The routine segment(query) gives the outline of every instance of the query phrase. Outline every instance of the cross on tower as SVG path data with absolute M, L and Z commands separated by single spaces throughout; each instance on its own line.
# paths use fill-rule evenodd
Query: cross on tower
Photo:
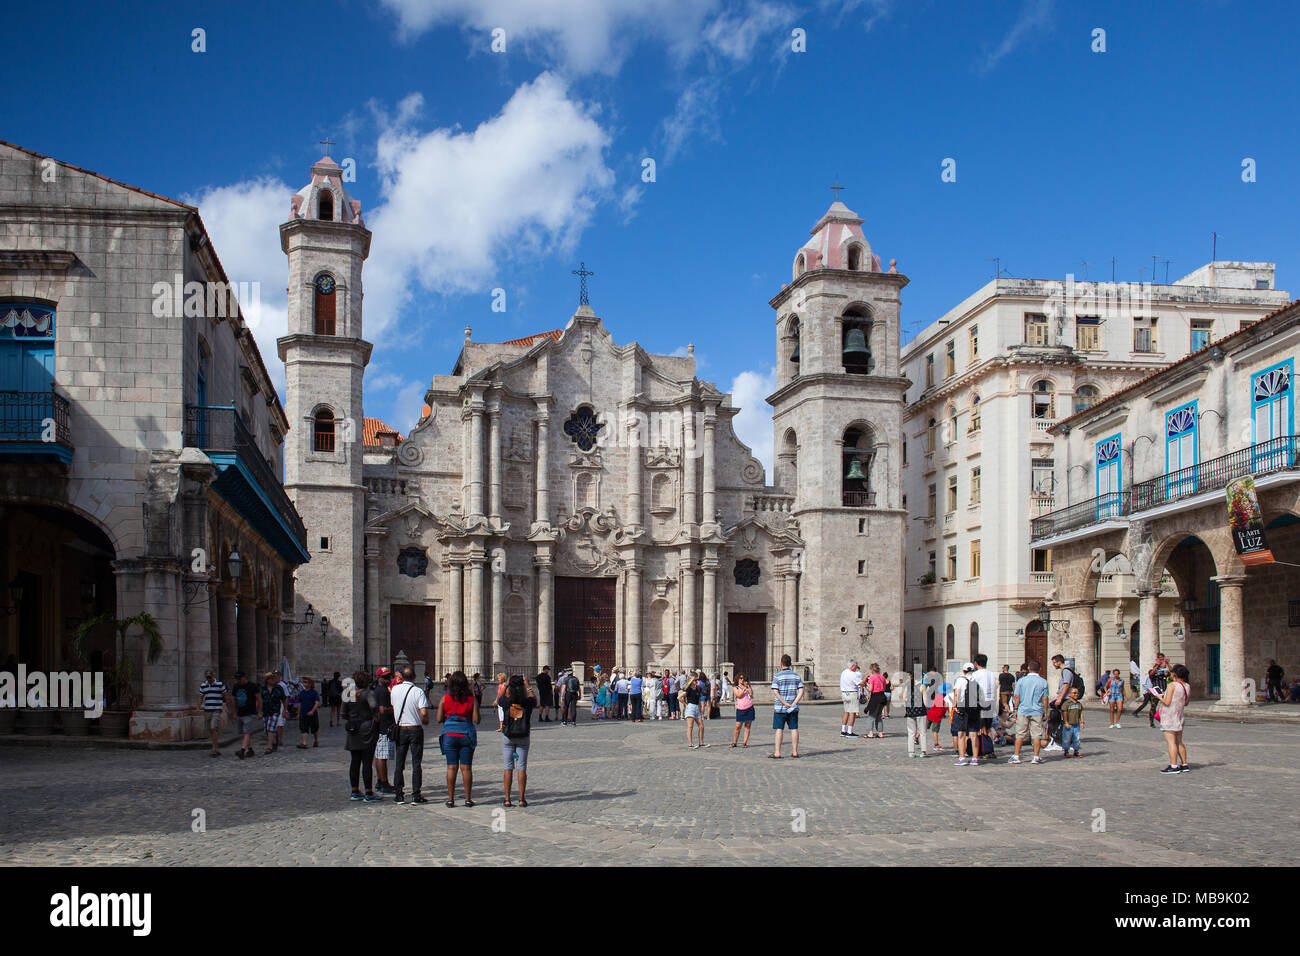
M 336 144 L 335 142 L 328 139 L 328 133 L 326 139 L 321 141 L 318 141 L 320 145 L 327 147 L 325 151 L 327 156 L 329 153 L 329 147 Z
M 580 306 L 589 306 L 587 282 L 587 278 L 595 273 L 585 269 L 585 262 L 580 262 L 580 270 L 571 270 L 571 273 L 580 277 Z
M 836 183 L 834 186 L 830 187 L 835 193 L 835 201 L 839 202 L 839 192 L 845 188 L 839 185 L 837 176 Z

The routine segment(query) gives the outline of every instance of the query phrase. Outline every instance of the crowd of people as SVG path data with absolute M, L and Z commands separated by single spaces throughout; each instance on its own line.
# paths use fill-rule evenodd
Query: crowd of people
M 398 803 L 428 803 L 423 791 L 425 731 L 431 720 L 441 727 L 437 745 L 446 762 L 446 806 L 455 807 L 458 780 L 465 806 L 473 807 L 473 764 L 487 683 L 480 674 L 450 673 L 443 676 L 444 691 L 435 708 L 431 678 L 418 681 L 410 666 L 357 671 L 346 684 L 337 672 L 318 689 L 313 678 L 304 678 L 290 700 L 290 687 L 279 671 L 267 672 L 259 685 L 240 671 L 229 688 L 208 671 L 199 690 L 197 711 L 206 716 L 214 756 L 220 756 L 219 735 L 224 713 L 239 723 L 241 760 L 256 755 L 253 739 L 260 727 L 268 755 L 282 746 L 287 720 L 298 719 L 299 749 L 319 746 L 321 711 L 327 710 L 330 727 L 343 727 L 352 801 L 377 802 L 389 795 Z M 866 738 L 883 739 L 891 702 L 902 706 L 908 755 L 919 758 L 942 754 L 941 729 L 947 719 L 956 766 L 975 766 L 994 757 L 996 747 L 1012 747 L 1008 762 L 1017 765 L 1027 744 L 1037 765 L 1052 751 L 1077 759 L 1083 754 L 1084 687 L 1071 662 L 1058 653 L 1049 661 L 1057 679 L 1054 692 L 1038 661 L 1026 661 L 1014 675 L 1006 664 L 994 675 L 984 654 L 977 654 L 950 684 L 937 673 L 886 672 L 875 662 L 864 668 L 851 659 L 839 678 L 842 708 L 841 737 L 857 738 L 857 717 L 866 714 Z M 533 719 L 574 726 L 585 689 L 592 721 L 684 720 L 689 749 L 705 748 L 706 723 L 720 718 L 722 705 L 735 703 L 731 748 L 748 748 L 759 694 L 745 675 L 669 669 L 659 671 L 615 667 L 606 675 L 598 665 L 587 687 L 573 670 L 544 667 L 532 682 L 522 675 L 496 674 L 496 692 L 487 712 L 495 712 L 502 747 L 504 806 L 527 807 L 527 770 Z M 1146 711 L 1151 727 L 1158 722 L 1167 742 L 1168 762 L 1162 774 L 1190 772 L 1183 736 L 1184 710 L 1190 695 L 1188 669 L 1161 654 L 1141 678 L 1141 700 L 1133 715 Z M 769 758 L 781 760 L 785 733 L 791 735 L 791 758 L 799 758 L 799 711 L 810 690 L 785 654 L 770 686 L 774 738 Z M 1094 690 L 1107 709 L 1110 729 L 1119 729 L 1130 687 L 1127 677 L 1117 668 L 1101 675 Z

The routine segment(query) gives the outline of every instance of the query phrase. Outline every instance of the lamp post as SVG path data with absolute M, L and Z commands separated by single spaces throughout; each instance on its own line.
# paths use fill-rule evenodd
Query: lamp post
M 291 633 L 295 633 L 304 626 L 310 626 L 314 620 L 315 614 L 313 607 L 309 602 L 305 612 L 303 621 L 293 621 L 289 622 L 291 630 Z
M 329 624 L 329 620 L 326 616 L 322 616 L 320 620 L 320 626 L 322 641 L 325 640 Z
M 1041 601 L 1038 610 L 1039 618 L 1044 627 L 1044 630 L 1049 632 L 1053 628 L 1062 633 L 1067 633 L 1071 624 L 1068 620 L 1058 621 L 1053 621 L 1051 618 L 1050 608 L 1045 601 Z
M 10 616 L 18 614 L 24 595 L 24 586 L 17 573 L 9 583 L 8 588 L 10 600 L 10 604 L 5 607 L 6 614 Z

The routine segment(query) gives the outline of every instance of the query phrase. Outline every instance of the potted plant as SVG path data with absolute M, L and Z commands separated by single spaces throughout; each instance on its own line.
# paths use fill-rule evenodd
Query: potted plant
M 918 578 L 919 585 L 924 586 L 933 585 L 936 580 L 936 575 L 933 570 L 929 570 Z
M 146 660 L 152 664 L 162 652 L 163 640 L 156 621 L 147 611 L 127 618 L 117 619 L 109 611 L 81 623 L 74 633 L 72 643 L 73 655 L 85 658 L 85 642 L 94 630 L 103 625 L 110 625 L 116 633 L 114 666 L 105 671 L 106 689 L 113 690 L 112 705 L 106 707 L 100 721 L 101 736 L 126 736 L 130 716 L 138 700 L 134 687 L 134 671 L 133 660 L 126 652 L 125 642 L 127 630 L 137 625 L 147 638 Z

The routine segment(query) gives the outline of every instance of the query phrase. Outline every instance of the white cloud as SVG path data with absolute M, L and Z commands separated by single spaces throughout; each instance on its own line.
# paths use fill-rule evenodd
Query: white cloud
M 867 33 L 882 19 L 892 13 L 894 5 L 894 0 L 821 0 L 820 6 L 822 10 L 839 9 L 835 18 L 836 28 L 840 25 L 846 17 L 856 14 L 859 9 L 866 7 L 862 19 L 863 28 Z
M 757 0 L 733 12 L 722 13 L 707 24 L 703 35 L 710 48 L 738 64 L 748 64 L 756 48 L 765 36 L 772 38 L 778 28 L 789 25 L 795 15 L 795 11 L 787 5 Z M 788 38 L 788 32 L 783 31 L 781 38 L 782 45 Z
M 276 340 L 287 332 L 286 261 L 280 247 L 279 225 L 287 218 L 292 190 L 278 179 L 265 177 L 224 186 L 207 188 L 196 195 L 182 196 L 182 201 L 197 206 L 231 284 L 256 283 L 259 295 L 241 297 L 240 305 L 276 389 L 283 393 L 286 376 L 277 355 Z
M 762 370 L 745 370 L 735 377 L 729 389 L 733 404 L 742 410 L 733 418 L 733 427 L 739 439 L 750 446 L 755 456 L 765 466 L 768 484 L 773 481 L 773 430 L 771 409 L 764 400 L 777 389 L 777 379 L 775 366 Z
M 377 160 L 383 200 L 366 219 L 375 236 L 367 266 L 366 329 L 373 337 L 386 328 L 418 288 L 433 293 L 489 292 L 488 280 L 506 280 L 511 262 L 573 248 L 599 202 L 607 198 L 615 180 L 603 157 L 611 139 L 594 117 L 594 110 L 568 98 L 565 83 L 553 74 L 546 73 L 519 88 L 499 113 L 468 133 L 444 128 L 421 133 L 414 126 L 421 102 L 415 95 L 403 101 L 396 117 L 385 122 L 377 143 Z
M 546 60 L 572 75 L 599 73 L 613 76 L 640 39 L 664 43 L 677 59 L 685 58 L 699 42 L 701 25 L 720 0 L 645 0 L 614 2 L 607 0 L 382 0 L 383 5 L 397 16 L 401 33 L 406 39 L 442 26 L 459 26 L 482 34 L 475 44 L 488 54 L 493 29 L 504 29 L 508 56 L 522 45 L 525 53 L 540 51 Z
M 722 82 L 714 76 L 706 76 L 697 79 L 687 86 L 679 96 L 674 112 L 663 121 L 661 129 L 663 144 L 663 159 L 665 163 L 672 163 L 689 141 L 698 136 L 703 136 L 718 143 L 722 140 L 718 120 L 718 103 Z
M 1015 22 L 994 51 L 986 56 L 981 65 L 982 72 L 986 73 L 992 71 L 1001 60 L 1012 52 L 1028 37 L 1042 28 L 1050 25 L 1051 16 L 1054 11 L 1054 0 L 1024 0 L 1019 16 Z
M 402 434 L 407 435 L 418 422 L 429 385 L 418 381 L 410 381 L 400 389 L 391 404 L 388 418 L 383 419 Z

